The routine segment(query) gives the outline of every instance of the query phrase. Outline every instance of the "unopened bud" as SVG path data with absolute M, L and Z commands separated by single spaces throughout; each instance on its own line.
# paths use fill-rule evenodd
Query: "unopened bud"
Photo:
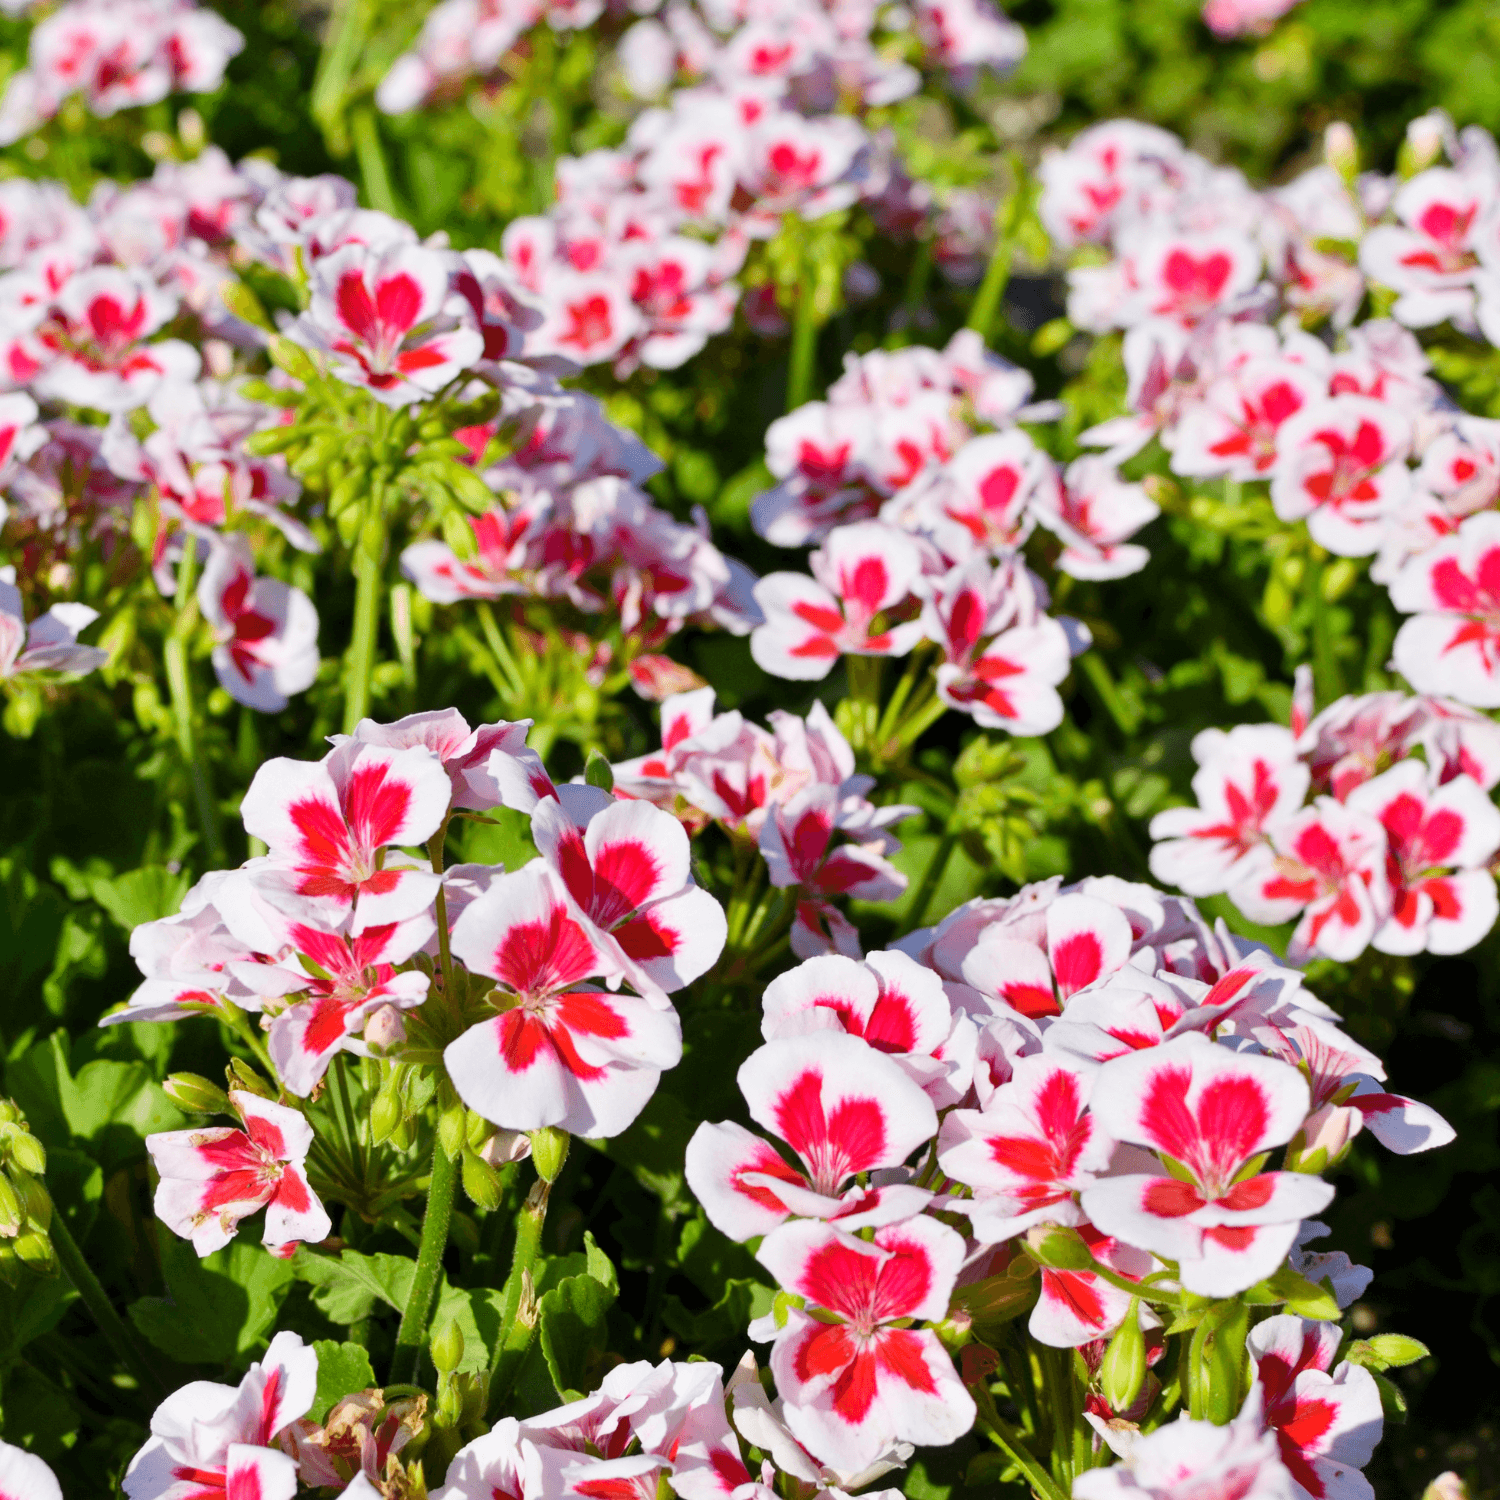
M 1021 1255 L 1005 1272 L 959 1288 L 954 1295 L 949 1315 L 952 1319 L 960 1309 L 967 1316 L 980 1337 L 991 1343 L 1002 1326 L 1029 1311 L 1037 1298 L 1039 1287 L 1035 1276 L 1019 1274 L 1022 1263 L 1034 1272 L 1036 1263 Z
M 1404 175 L 1413 175 L 1432 165 L 1442 155 L 1446 133 L 1452 124 L 1441 110 L 1433 110 L 1410 121 L 1407 127 L 1404 158 L 1400 164 Z
M 236 317 L 259 328 L 270 330 L 273 326 L 259 298 L 242 281 L 231 280 L 219 285 L 218 294 L 225 307 Z
M 438 1120 L 438 1135 L 441 1146 L 446 1155 L 451 1158 L 457 1158 L 462 1151 L 465 1141 L 467 1119 L 464 1105 L 456 1104 L 444 1110 Z
M 46 1168 L 46 1151 L 42 1143 L 23 1126 L 15 1132 L 9 1143 L 11 1160 L 22 1170 L 36 1176 L 42 1175 Z
M 1128 1410 L 1138 1397 L 1147 1372 L 1147 1354 L 1144 1336 L 1140 1326 L 1138 1299 L 1132 1299 L 1124 1319 L 1107 1346 L 1099 1370 L 1100 1387 L 1106 1401 L 1116 1415 Z
M 457 1322 L 451 1319 L 431 1338 L 430 1351 L 433 1363 L 440 1376 L 451 1376 L 462 1362 L 465 1346 L 464 1334 Z
M 53 1250 L 50 1239 L 43 1231 L 36 1229 L 27 1229 L 12 1242 L 15 1253 L 22 1263 L 36 1274 L 52 1274 L 56 1268 Z
M 607 758 L 595 747 L 590 749 L 585 765 L 584 778 L 587 784 L 607 792 L 613 792 L 614 778 L 612 767 Z
M 18 1122 L 22 1119 L 20 1109 L 9 1098 L 0 1098 L 0 1123 L 10 1124 Z
M 1285 1159 L 1285 1169 L 1316 1175 L 1328 1170 L 1343 1159 L 1363 1124 L 1363 1115 L 1355 1108 L 1330 1104 L 1323 1107 L 1308 1118 L 1288 1146 Z
M 370 1112 L 372 1139 L 375 1144 L 380 1144 L 390 1139 L 402 1120 L 403 1112 L 399 1095 L 389 1082 L 376 1093 L 371 1105 Z
M 229 1097 L 225 1090 L 201 1075 L 184 1072 L 170 1075 L 162 1085 L 164 1091 L 173 1102 L 189 1112 L 207 1114 L 227 1114 L 231 1112 Z
M 941 1322 L 933 1325 L 933 1330 L 950 1354 L 956 1353 L 974 1339 L 974 1322 L 968 1311 L 960 1305 L 950 1309 L 949 1316 Z
M 8 1177 L 0 1173 L 0 1235 L 10 1239 L 18 1233 L 24 1220 L 24 1210 L 20 1197 Z
M 363 1034 L 364 1041 L 377 1055 L 387 1052 L 405 1042 L 406 1038 L 405 1022 L 400 1010 L 393 1005 L 382 1005 L 367 1020 Z
M 466 1145 L 463 1150 L 461 1167 L 463 1186 L 466 1193 L 476 1206 L 487 1211 L 492 1211 L 499 1206 L 503 1196 L 502 1184 L 500 1174 L 483 1160 L 474 1150 Z
M 44 1230 L 50 1226 L 53 1209 L 52 1201 L 41 1179 L 27 1175 L 20 1175 L 13 1181 L 28 1223 L 34 1227 Z
M 490 1166 L 499 1167 L 511 1162 L 517 1162 L 527 1159 L 532 1153 L 532 1139 L 523 1132 L 500 1129 L 491 1134 L 478 1149 L 478 1154 Z
M 470 1110 L 467 1116 L 466 1140 L 470 1147 L 478 1151 L 495 1129 L 493 1125 L 477 1112 Z
M 227 1071 L 230 1096 L 237 1091 L 244 1090 L 262 1098 L 275 1100 L 276 1092 L 267 1081 L 262 1078 L 251 1065 L 242 1058 L 235 1057 L 230 1060 Z
M 1033 1226 L 1026 1235 L 1026 1251 L 1039 1265 L 1056 1270 L 1086 1271 L 1094 1267 L 1094 1259 L 1086 1244 L 1074 1230 L 1051 1224 Z
M 567 1158 L 570 1140 L 568 1133 L 553 1127 L 543 1127 L 530 1133 L 531 1155 L 539 1177 L 549 1184 L 556 1181 Z
M 1324 153 L 1327 164 L 1347 182 L 1352 182 L 1359 172 L 1360 158 L 1358 143 L 1351 126 L 1345 121 L 1335 121 L 1326 128 L 1324 135 Z

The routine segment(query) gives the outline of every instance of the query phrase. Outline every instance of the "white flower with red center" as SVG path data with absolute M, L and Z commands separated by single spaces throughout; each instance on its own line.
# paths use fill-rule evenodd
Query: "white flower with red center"
M 640 361 L 651 368 L 676 369 L 701 350 L 711 335 L 724 331 L 733 320 L 737 288 L 719 283 L 714 275 L 713 249 L 702 241 L 671 235 L 643 244 L 629 246 L 621 261 L 621 270 L 628 280 L 630 297 L 643 320 L 635 348 Z
M 1258 1412 L 1249 1405 L 1237 1419 L 1224 1427 L 1183 1415 L 1136 1440 L 1126 1461 L 1109 1467 L 1091 1469 L 1079 1475 L 1073 1485 L 1074 1500 L 1302 1500 L 1295 1481 L 1280 1460 L 1276 1437 L 1264 1429 Z
M 692 882 L 689 838 L 679 819 L 643 800 L 615 801 L 595 788 L 560 788 L 560 798 L 541 801 L 532 815 L 532 832 L 537 848 L 562 880 L 579 909 L 595 927 L 615 941 L 644 980 L 631 972 L 637 986 L 675 992 L 710 969 L 718 959 L 728 935 L 725 914 L 715 898 Z
M 1313 1110 L 1290 1148 L 1303 1157 L 1325 1145 L 1330 1162 L 1341 1153 L 1343 1144 L 1367 1125 L 1381 1145 L 1401 1156 L 1443 1147 L 1455 1138 L 1455 1131 L 1436 1111 L 1418 1101 L 1384 1092 L 1380 1084 L 1387 1076 L 1379 1058 L 1351 1040 L 1325 1018 L 1294 1012 L 1291 1019 L 1246 1029 L 1269 1052 L 1298 1068 L 1309 1081 Z
M 440 878 L 426 870 L 386 867 L 390 847 L 426 845 L 450 811 L 451 783 L 437 754 L 421 745 L 400 749 L 349 740 L 316 763 L 276 757 L 259 768 L 242 802 L 241 813 L 247 832 L 266 843 L 270 857 L 252 864 L 257 883 L 275 898 L 305 903 L 332 926 L 354 913 L 353 931 L 414 916 L 432 905 Z
M 907 878 L 884 857 L 889 842 L 883 835 L 861 842 L 833 845 L 833 836 L 840 826 L 840 800 L 837 787 L 818 782 L 773 807 L 761 826 L 758 845 L 766 861 L 770 885 L 779 888 L 798 886 L 811 897 L 851 896 L 859 900 L 878 901 L 892 900 L 906 888 Z
M 1293 731 L 1298 734 L 1298 754 L 1311 769 L 1314 791 L 1326 791 L 1342 802 L 1355 787 L 1406 755 L 1419 743 L 1433 712 L 1425 701 L 1397 691 L 1343 697 L 1311 718 L 1311 668 L 1298 668 L 1299 682 L 1306 683 L 1306 714 L 1300 712 L 1294 696 Z
M 973 1021 L 953 1010 L 939 976 L 903 953 L 888 951 L 869 954 L 861 963 L 836 954 L 814 957 L 773 980 L 764 993 L 762 1032 L 767 1041 L 827 1028 L 843 1030 L 893 1058 L 941 1109 L 957 1103 L 967 1093 L 971 1079 L 975 1036 Z
M 835 115 L 808 119 L 788 108 L 768 112 L 748 134 L 742 184 L 756 200 L 755 212 L 771 226 L 779 215 L 793 210 L 806 218 L 817 218 L 853 203 L 859 194 L 858 184 L 853 180 L 853 169 L 868 140 L 866 130 L 851 118 Z
M 502 789 L 490 767 L 494 754 L 510 758 L 535 755 L 527 750 L 526 739 L 532 720 L 500 721 L 471 730 L 461 714 L 452 708 L 412 714 L 389 725 L 368 719 L 360 720 L 350 739 L 394 749 L 425 748 L 438 755 L 452 787 L 452 806 L 455 810 L 486 811 L 503 803 Z M 344 736 L 333 737 L 334 744 L 344 743 Z
M 1031 624 L 1015 626 L 996 635 L 966 667 L 943 662 L 936 669 L 938 695 L 953 708 L 971 715 L 981 727 L 1003 729 L 1016 736 L 1038 736 L 1056 728 L 1063 718 L 1063 703 L 1056 689 L 1069 674 L 1072 652 L 1067 632 L 1058 621 L 1044 615 Z
M 1414 617 L 1402 624 L 1393 649 L 1394 666 L 1420 691 L 1444 694 L 1481 708 L 1500 707 L 1500 515 L 1487 511 L 1466 518 L 1455 533 L 1407 561 L 1391 586 L 1392 604 Z
M 792 1147 L 801 1166 L 790 1165 L 771 1143 L 734 1123 L 701 1124 L 688 1145 L 685 1170 L 688 1182 L 714 1225 L 734 1240 L 764 1235 L 791 1216 L 838 1220 L 851 1227 L 887 1223 L 919 1212 L 930 1195 L 912 1186 L 863 1187 L 851 1181 L 860 1174 L 898 1168 L 938 1131 L 933 1103 L 896 1062 L 857 1038 L 830 1030 L 767 1042 L 742 1065 L 736 1078 L 753 1120 Z
M 1102 1180 L 1082 1190 L 1083 1211 L 1102 1232 L 1179 1263 L 1183 1287 L 1201 1296 L 1228 1297 L 1272 1274 L 1287 1257 L 1300 1222 L 1331 1202 L 1333 1188 L 1316 1177 L 1292 1172 L 1252 1173 L 1258 1155 L 1291 1139 L 1309 1113 L 1309 1086 L 1297 1070 L 1276 1059 L 1227 1051 L 1196 1033 L 1106 1063 L 1096 1078 L 1090 1105 L 1102 1128 L 1118 1140 L 1144 1146 L 1171 1161 L 1182 1176 L 1127 1174 Z
M 1197 234 L 1167 233 L 1148 236 L 1132 246 L 1123 259 L 1132 284 L 1120 316 L 1123 327 L 1151 318 L 1165 318 L 1188 328 L 1254 289 L 1260 276 L 1262 257 L 1255 245 L 1243 234 L 1227 229 Z
M 80 645 L 76 636 L 99 616 L 91 607 L 76 603 L 58 603 L 26 625 L 22 596 L 13 581 L 14 569 L 0 569 L 0 679 L 13 678 L 28 672 L 88 673 L 105 664 L 110 654 L 102 648 Z
M 1296 963 L 1314 953 L 1351 962 L 1367 946 L 1390 912 L 1390 892 L 1386 867 L 1387 837 L 1377 818 L 1325 796 L 1321 798 L 1277 828 L 1272 839 L 1277 858 L 1270 866 L 1237 884 L 1232 898 L 1252 921 L 1276 924 L 1303 913 L 1287 951 Z
M 1354 790 L 1347 801 L 1351 809 L 1374 816 L 1386 830 L 1390 914 L 1370 941 L 1380 951 L 1406 954 L 1424 951 L 1455 953 L 1474 947 L 1500 917 L 1494 877 L 1486 866 L 1500 845 L 1500 812 L 1476 781 L 1462 774 L 1439 786 L 1425 764 L 1409 758 Z
M 1068 466 L 1061 483 L 1042 487 L 1031 506 L 1037 520 L 1065 544 L 1056 564 L 1061 572 L 1080 579 L 1105 580 L 1128 576 L 1144 568 L 1150 557 L 1149 550 L 1128 540 L 1160 513 L 1142 485 L 1122 481 L 1114 464 L 1102 456 L 1084 456 Z
M 945 390 L 921 389 L 905 401 L 887 403 L 877 396 L 866 411 L 866 421 L 873 423 L 866 466 L 874 487 L 890 495 L 913 483 L 927 466 L 945 464 L 968 433 L 955 417 L 953 397 Z
M 1180 181 L 1189 156 L 1179 138 L 1160 128 L 1122 118 L 1092 126 L 1076 135 L 1065 150 L 1048 151 L 1038 171 L 1043 186 L 1038 213 L 1052 238 L 1067 249 L 1084 242 L 1107 244 L 1120 217 L 1135 212 L 1140 195 L 1167 182 Z
M 1327 394 L 1326 379 L 1306 364 L 1283 358 L 1254 357 L 1211 384 L 1201 399 L 1186 406 L 1174 434 L 1171 469 L 1182 476 L 1225 477 L 1242 482 L 1267 478 L 1276 463 L 1280 430 L 1290 418 Z
M 1123 1322 L 1132 1305 L 1132 1295 L 1090 1271 L 1066 1271 L 1043 1267 L 1040 1272 L 1040 1292 L 1028 1320 L 1028 1331 L 1036 1341 L 1054 1348 L 1075 1348 L 1109 1336 Z M 1138 1281 L 1154 1269 L 1154 1257 L 1136 1247 L 1104 1235 L 1088 1223 L 1078 1225 L 1078 1232 L 1096 1262 L 1119 1276 Z
M 348 244 L 319 260 L 311 271 L 308 308 L 295 325 L 294 336 L 330 357 L 332 372 L 350 384 L 362 386 L 385 405 L 400 407 L 424 400 L 484 357 L 485 339 L 475 326 L 469 302 L 452 287 L 455 258 L 449 253 L 398 241 L 373 244 Z
M 298 1485 L 296 1460 L 270 1445 L 312 1406 L 316 1393 L 318 1369 L 317 1353 L 293 1332 L 276 1333 L 262 1359 L 251 1365 L 238 1387 L 196 1380 L 178 1389 L 157 1407 L 150 1424 L 152 1436 L 131 1461 L 121 1485 L 129 1500 L 292 1500 Z
M 612 765 L 616 795 L 638 797 L 669 808 L 676 798 L 678 773 L 694 752 L 700 736 L 714 723 L 715 689 L 705 686 L 662 697 L 660 710 L 661 750 Z M 737 734 L 741 721 L 734 715 L 734 729 Z
M 459 1095 L 468 1106 L 502 1128 L 528 1131 L 551 1125 L 584 1137 L 609 1137 L 625 1129 L 646 1105 L 663 1071 L 676 1065 L 681 1055 L 680 1024 L 670 1007 L 588 986 L 585 981 L 601 978 L 617 982 L 626 965 L 617 947 L 578 907 L 562 880 L 544 860 L 534 860 L 522 870 L 501 876 L 466 906 L 453 927 L 450 947 L 472 974 L 486 974 L 497 981 L 496 1003 L 507 1008 L 467 1031 L 445 1049 L 444 1063 Z
M 454 276 L 453 289 L 467 302 L 472 319 L 483 339 L 482 358 L 487 361 L 515 359 L 521 355 L 528 335 L 541 324 L 543 314 L 513 270 L 493 252 L 477 249 L 462 251 L 461 264 Z
M 369 926 L 353 937 L 306 921 L 283 918 L 273 908 L 264 914 L 264 931 L 254 945 L 283 960 L 260 971 L 241 970 L 246 987 L 256 992 L 258 980 L 265 980 L 264 999 L 293 999 L 270 1023 L 269 1051 L 283 1085 L 293 1094 L 306 1098 L 324 1075 L 336 1052 L 363 1050 L 357 1036 L 374 1014 L 388 1006 L 399 1012 L 420 1005 L 428 994 L 429 980 L 422 971 L 397 972 L 397 967 L 430 941 L 436 929 L 432 917 L 425 912 L 399 923 Z
M 1203 730 L 1192 741 L 1192 753 L 1199 766 L 1191 784 L 1199 805 L 1195 808 L 1173 808 L 1155 815 L 1150 826 L 1151 837 L 1158 841 L 1150 854 L 1150 869 L 1155 878 L 1197 897 L 1233 889 L 1260 873 L 1274 859 L 1270 835 L 1302 808 L 1312 776 L 1297 754 L 1297 742 L 1288 730 L 1270 724 Z
M 1405 461 L 1411 442 L 1410 423 L 1396 407 L 1363 396 L 1343 395 L 1307 405 L 1278 430 L 1278 455 L 1272 470 L 1271 497 L 1277 516 L 1284 521 L 1306 520 L 1312 539 L 1338 556 L 1363 557 L 1379 549 L 1383 519 L 1408 496 L 1411 475 Z
M 199 356 L 189 345 L 177 340 L 144 342 L 176 312 L 176 301 L 141 271 L 101 265 L 69 277 L 52 300 L 41 309 L 41 320 L 26 341 L 34 349 L 38 369 L 31 384 L 37 395 L 110 413 L 130 411 L 144 405 L 165 381 L 193 382 L 199 372 Z
M 1037 1222 L 1076 1224 L 1083 1220 L 1075 1196 L 1107 1169 L 1115 1145 L 1088 1109 L 1094 1071 L 1086 1062 L 1033 1055 L 1015 1061 L 1012 1079 L 996 1090 L 981 1111 L 958 1109 L 945 1117 L 939 1137 L 939 1164 L 946 1175 L 973 1188 L 976 1196 L 964 1206 L 973 1221 L 975 1239 L 987 1244 L 1003 1243 Z
M 279 580 L 256 576 L 248 543 L 242 534 L 233 533 L 214 544 L 196 593 L 201 612 L 217 640 L 212 659 L 218 681 L 235 700 L 262 712 L 276 713 L 287 706 L 290 695 L 306 690 L 315 679 L 321 659 L 317 647 L 318 617 L 312 602 L 304 592 Z
M 1458 518 L 1493 506 L 1500 497 L 1500 422 L 1457 413 L 1449 430 L 1439 433 L 1424 451 L 1416 482 L 1440 500 L 1446 513 Z
M 1118 906 L 1094 896 L 1073 892 L 1048 901 L 1031 930 L 997 923 L 981 932 L 959 962 L 963 981 L 1007 1009 L 1032 1019 L 1057 1015 L 1072 995 L 1122 968 L 1130 959 L 1134 942 L 1131 922 Z
M 908 534 L 875 521 L 837 528 L 809 561 L 815 576 L 787 573 L 770 574 L 755 585 L 754 596 L 766 620 L 751 633 L 751 651 L 757 664 L 776 677 L 813 681 L 825 677 L 841 655 L 899 656 L 908 653 L 923 634 L 919 621 L 891 624 L 878 618 L 908 600 L 921 570 L 921 551 Z
M 1463 173 L 1440 166 L 1416 174 L 1396 195 L 1391 207 L 1401 223 L 1376 226 L 1367 233 L 1360 246 L 1360 265 L 1368 277 L 1401 293 L 1391 314 L 1407 326 L 1420 327 L 1472 316 L 1479 246 L 1485 221 L 1497 201 L 1495 186 L 1487 174 Z
M 779 1330 L 770 1316 L 751 1326 L 752 1339 L 774 1338 L 770 1361 L 790 1431 L 820 1460 L 855 1471 L 878 1459 L 895 1440 L 943 1447 L 969 1430 L 976 1408 L 934 1332 L 910 1326 L 912 1320 L 935 1322 L 944 1318 L 964 1253 L 963 1237 L 936 1220 L 918 1217 L 876 1229 L 872 1240 L 859 1239 L 830 1225 L 806 1221 L 783 1225 L 765 1238 L 756 1256 L 787 1290 L 806 1299 L 831 1321 L 793 1307 Z
M 711 224 L 725 221 L 744 154 L 744 126 L 730 103 L 721 97 L 705 96 L 690 110 L 676 110 L 637 165 L 637 180 L 654 201 L 662 202 L 687 219 Z
M 946 554 L 959 559 L 973 550 L 1002 555 L 1022 545 L 1034 526 L 1037 506 L 1057 507 L 1058 474 L 1050 457 L 1038 449 L 1025 431 L 1014 429 L 970 439 L 935 473 L 920 482 L 919 513 Z M 908 504 L 906 497 L 898 494 L 887 509 L 893 511 Z
M 201 1257 L 228 1244 L 237 1234 L 240 1221 L 263 1208 L 267 1209 L 263 1241 L 272 1250 L 321 1241 L 331 1233 L 331 1220 L 308 1184 L 304 1164 L 314 1131 L 298 1111 L 239 1089 L 229 1095 L 246 1128 L 216 1127 L 150 1134 L 145 1141 L 159 1178 L 154 1203 L 156 1215 L 178 1236 L 190 1240 Z
M 1359 1471 L 1368 1463 L 1382 1435 L 1383 1417 L 1381 1395 L 1370 1372 L 1360 1366 L 1334 1362 L 1341 1339 L 1339 1324 L 1316 1322 L 1281 1313 L 1251 1328 L 1247 1342 L 1259 1403 L 1253 1391 L 1248 1400 L 1253 1410 L 1257 1405 L 1266 1428 L 1275 1435 L 1282 1460 L 1300 1491 L 1299 1500 L 1369 1500 L 1374 1490 Z
M 750 517 L 757 533 L 778 546 L 798 547 L 821 541 L 833 527 L 872 517 L 880 503 L 865 466 L 872 440 L 862 408 L 809 402 L 773 422 L 766 432 L 766 465 L 781 483 L 754 498 Z
M 537 292 L 545 314 L 542 324 L 528 337 L 529 352 L 558 354 L 584 367 L 613 358 L 642 330 L 641 314 L 630 298 L 630 280 L 619 270 L 578 271 L 559 265 L 547 265 Z
M 566 533 L 547 532 L 554 508 L 551 496 L 537 491 L 513 506 L 497 506 L 478 516 L 465 517 L 475 538 L 471 556 L 460 557 L 445 541 L 430 539 L 410 544 L 401 554 L 401 571 L 433 603 L 448 604 L 471 598 L 492 599 L 508 595 L 542 592 L 537 566 Z

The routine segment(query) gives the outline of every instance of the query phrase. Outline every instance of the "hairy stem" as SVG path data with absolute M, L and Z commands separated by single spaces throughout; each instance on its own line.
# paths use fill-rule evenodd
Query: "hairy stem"
M 819 329 L 816 302 L 817 278 L 811 266 L 805 266 L 799 287 L 793 322 L 785 401 L 785 409 L 789 412 L 804 404 L 811 398 L 815 372 L 817 337 Z
M 197 739 L 195 703 L 186 641 L 197 618 L 193 589 L 197 541 L 191 534 L 186 539 L 178 574 L 177 597 L 178 616 L 165 644 L 164 659 L 178 750 L 189 773 L 207 864 L 220 868 L 225 862 L 225 850 L 209 767 Z
M 498 1416 L 505 1400 L 518 1375 L 535 1330 L 537 1318 L 534 1285 L 534 1272 L 540 1249 L 551 1185 L 538 1177 L 517 1217 L 516 1236 L 511 1269 L 505 1287 L 505 1304 L 501 1314 L 503 1333 L 496 1347 L 491 1366 L 487 1416 L 492 1423 Z
M 448 1157 L 439 1138 L 434 1144 L 431 1174 L 416 1267 L 398 1331 L 389 1377 L 392 1383 L 409 1382 L 415 1378 L 419 1359 L 442 1274 L 442 1259 L 447 1243 L 459 1169 L 458 1157 Z

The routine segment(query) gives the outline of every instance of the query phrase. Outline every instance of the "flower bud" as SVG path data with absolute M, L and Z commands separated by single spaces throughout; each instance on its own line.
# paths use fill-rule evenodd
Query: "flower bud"
M 376 1093 L 369 1109 L 373 1144 L 381 1144 L 388 1140 L 401 1122 L 403 1114 L 401 1102 L 395 1086 L 394 1074 Z
M 1117 1414 L 1127 1411 L 1136 1400 L 1147 1372 L 1147 1354 L 1144 1336 L 1140 1326 L 1138 1299 L 1132 1299 L 1124 1319 L 1109 1342 L 1102 1359 L 1098 1376 L 1101 1390 L 1112 1411 Z
M 56 1273 L 56 1264 L 50 1238 L 43 1231 L 32 1228 L 17 1236 L 13 1243 L 15 1253 L 22 1263 L 36 1274 L 48 1275 Z
M 45 1231 L 50 1225 L 53 1209 L 52 1201 L 41 1179 L 27 1175 L 21 1175 L 12 1180 L 19 1197 L 29 1226 Z
M 589 750 L 584 773 L 585 781 L 590 785 L 608 792 L 612 792 L 614 780 L 612 767 L 608 759 L 594 746 Z
M 1360 158 L 1358 143 L 1353 131 L 1347 122 L 1335 121 L 1326 128 L 1324 135 L 1324 147 L 1325 161 L 1347 182 L 1352 182 L 1359 172 Z
M 526 1159 L 531 1155 L 532 1145 L 530 1138 L 525 1133 L 501 1129 L 495 1131 L 476 1149 L 482 1160 L 493 1167 L 499 1167 L 511 1162 L 518 1162 Z
M 1451 128 L 1451 123 L 1442 111 L 1433 110 L 1410 121 L 1407 127 L 1405 145 L 1400 166 L 1403 175 L 1414 175 L 1432 165 L 1443 153 L 1446 131 Z
M 232 1112 L 227 1093 L 208 1079 L 193 1073 L 184 1072 L 170 1075 L 163 1083 L 163 1090 L 173 1102 L 189 1112 L 205 1114 L 227 1114 Z
M 42 1175 L 46 1168 L 46 1151 L 42 1143 L 23 1126 L 13 1136 L 9 1143 L 11 1161 L 22 1170 L 36 1176 Z
M 477 1207 L 489 1211 L 498 1208 L 503 1198 L 502 1180 L 496 1169 L 487 1164 L 472 1148 L 466 1145 L 463 1150 L 461 1167 L 463 1186 L 467 1195 Z
M 405 1042 L 406 1034 L 404 1019 L 400 1010 L 393 1005 L 382 1005 L 367 1019 L 363 1034 L 364 1041 L 377 1055 L 390 1050 Z
M 451 1319 L 431 1338 L 430 1351 L 433 1363 L 440 1376 L 451 1376 L 457 1369 L 462 1360 L 465 1347 L 464 1335 L 457 1322 Z
M 960 1305 L 956 1305 L 950 1309 L 948 1317 L 941 1322 L 932 1325 L 933 1330 L 950 1354 L 957 1353 L 974 1339 L 974 1321 L 967 1309 Z
M 960 1310 L 967 1316 L 978 1336 L 988 1342 L 994 1342 L 1002 1326 L 1029 1311 L 1038 1296 L 1039 1285 L 1035 1277 L 1017 1275 L 1018 1262 L 1035 1269 L 1035 1264 L 1026 1257 L 1018 1257 L 1006 1271 L 956 1289 L 948 1317 L 954 1318 Z
M 1050 1269 L 1080 1271 L 1093 1269 L 1095 1262 L 1087 1246 L 1075 1230 L 1052 1224 L 1041 1224 L 1030 1229 L 1026 1236 L 1026 1251 L 1038 1264 Z
M 438 1121 L 438 1135 L 443 1151 L 451 1158 L 458 1158 L 465 1142 L 467 1112 L 462 1104 L 455 1104 L 443 1110 Z
M 10 1099 L 0 1098 L 0 1123 L 11 1124 L 19 1122 L 22 1118 L 20 1110 Z
M 275 1100 L 277 1093 L 266 1080 L 261 1077 L 251 1065 L 242 1058 L 235 1057 L 230 1060 L 228 1071 L 231 1076 L 227 1080 L 231 1090 L 245 1090 L 259 1097 Z
M 318 368 L 306 350 L 285 336 L 276 336 L 269 341 L 269 355 L 273 364 L 295 379 L 305 382 L 318 377 Z
M 218 289 L 220 299 L 231 314 L 243 321 L 265 330 L 271 330 L 273 326 L 259 298 L 243 281 L 230 280 L 221 284 Z
M 24 1221 L 24 1209 L 21 1199 L 8 1177 L 0 1173 L 0 1235 L 11 1239 L 19 1232 Z
M 544 1127 L 530 1133 L 531 1152 L 533 1161 L 540 1178 L 549 1184 L 556 1181 L 567 1158 L 570 1138 L 567 1133 L 553 1127 Z
M 1363 1117 L 1358 1109 L 1330 1104 L 1318 1110 L 1306 1120 L 1288 1146 L 1285 1159 L 1285 1169 L 1315 1175 L 1324 1172 L 1342 1160 L 1363 1124 Z

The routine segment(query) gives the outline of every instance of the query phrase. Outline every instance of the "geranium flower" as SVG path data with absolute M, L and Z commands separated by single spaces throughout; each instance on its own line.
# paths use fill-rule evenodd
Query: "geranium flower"
M 263 1241 L 272 1250 L 325 1239 L 333 1228 L 328 1215 L 307 1182 L 303 1164 L 314 1135 L 304 1117 L 295 1110 L 238 1089 L 229 1095 L 246 1128 L 218 1127 L 154 1133 L 145 1142 L 160 1178 L 155 1197 L 156 1214 L 177 1235 L 190 1240 L 201 1257 L 227 1245 L 236 1235 L 240 1221 L 264 1207 L 267 1211 Z

